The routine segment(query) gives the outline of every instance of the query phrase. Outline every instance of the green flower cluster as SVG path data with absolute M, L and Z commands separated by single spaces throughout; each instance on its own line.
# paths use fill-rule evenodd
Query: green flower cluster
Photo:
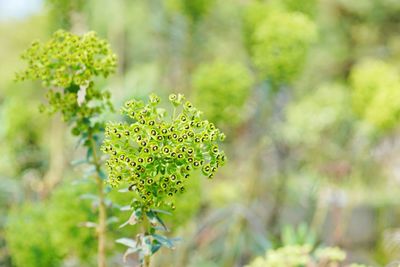
M 53 90 L 49 90 L 46 95 L 49 102 L 49 106 L 41 105 L 41 111 L 45 111 L 52 114 L 58 111 L 62 113 L 64 120 L 68 122 L 74 122 L 74 125 L 72 129 L 72 134 L 77 136 L 87 132 L 91 129 L 96 129 L 95 132 L 104 127 L 101 122 L 95 120 L 94 118 L 102 114 L 105 109 L 114 110 L 110 98 L 111 94 L 107 91 L 102 91 L 95 89 L 93 82 L 90 82 L 88 88 L 80 87 L 74 84 L 66 88 L 61 92 Z M 80 103 L 80 95 L 82 91 L 84 94 L 84 100 Z
M 66 31 L 58 30 L 49 41 L 43 44 L 38 42 L 34 42 L 29 49 L 27 49 L 21 57 L 29 64 L 26 70 L 17 74 L 17 80 L 41 80 L 44 86 L 50 88 L 46 96 L 50 104 L 48 107 L 42 106 L 42 109 L 52 113 L 59 111 L 62 113 L 65 121 L 77 123 L 71 132 L 76 135 L 86 132 L 89 127 L 96 127 L 88 119 L 98 115 L 108 108 L 113 109 L 110 100 L 110 93 L 106 91 L 102 91 L 94 87 L 93 79 L 97 76 L 102 76 L 106 77 L 115 70 L 116 64 L 116 56 L 112 52 L 107 42 L 97 37 L 95 32 L 90 32 L 82 36 L 75 35 Z
M 163 204 L 173 205 L 173 195 L 185 191 L 185 183 L 195 169 L 201 169 L 205 176 L 212 178 L 217 169 L 225 163 L 225 156 L 218 146 L 218 140 L 222 140 L 226 137 L 213 124 L 201 118 L 201 113 L 188 101 L 184 103 L 184 96 L 172 94 L 168 97 L 173 107 L 173 112 L 172 116 L 164 109 L 158 107 L 160 100 L 158 96 L 151 94 L 147 105 L 142 101 L 133 100 L 125 103 L 122 113 L 132 119 L 133 123 L 108 123 L 106 129 L 106 137 L 101 149 L 110 156 L 106 164 L 108 169 L 109 177 L 108 182 L 114 187 L 124 182 L 130 184 L 130 189 L 137 192 L 139 198 L 135 203 L 145 211 L 152 207 L 158 207 Z
M 400 118 L 400 82 L 399 73 L 396 67 L 383 61 L 374 59 L 369 59 L 357 64 L 351 71 L 350 76 L 350 82 L 352 89 L 352 106 L 355 112 L 364 120 L 376 127 L 376 128 L 386 130 L 394 127 L 397 125 Z
M 202 65 L 194 72 L 192 80 L 192 84 L 195 96 L 195 102 L 204 112 L 209 119 L 218 124 L 223 123 L 228 124 L 233 126 L 239 123 L 243 119 L 243 115 L 242 109 L 250 94 L 253 78 L 246 67 L 239 63 L 231 63 L 220 61 Z
M 45 87 L 53 86 L 66 88 L 72 85 L 85 85 L 92 80 L 94 76 L 102 75 L 106 77 L 115 70 L 116 62 L 116 57 L 112 52 L 108 43 L 104 40 L 99 39 L 95 32 L 89 32 L 82 36 L 75 35 L 69 32 L 59 30 L 53 34 L 53 38 L 45 44 L 38 42 L 33 42 L 31 46 L 22 55 L 22 59 L 28 62 L 28 68 L 23 72 L 18 75 L 19 79 L 41 80 Z
M 23 79 L 41 80 L 45 87 L 52 86 L 66 88 L 72 85 L 84 86 L 96 76 L 102 75 L 106 77 L 113 72 L 116 66 L 116 57 L 112 52 L 108 43 L 104 40 L 98 38 L 95 32 L 89 32 L 82 36 L 75 35 L 69 32 L 59 30 L 53 34 L 53 38 L 43 44 L 37 41 L 32 43 L 30 47 L 22 55 L 22 59 L 28 62 L 28 68 L 23 72 L 18 74 L 18 79 L 25 80 Z
M 293 81 L 302 69 L 307 56 L 310 45 L 316 38 L 316 30 L 315 23 L 308 18 L 308 16 L 298 12 L 290 12 L 277 9 L 276 11 L 272 9 L 259 23 L 254 29 L 254 34 L 252 34 L 252 42 L 251 52 L 254 64 L 258 69 L 262 77 L 269 79 L 275 84 L 284 83 L 289 83 Z

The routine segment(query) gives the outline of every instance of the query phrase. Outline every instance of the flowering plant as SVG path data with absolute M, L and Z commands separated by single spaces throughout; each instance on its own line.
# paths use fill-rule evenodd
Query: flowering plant
M 185 183 L 197 168 L 208 178 L 212 178 L 219 167 L 223 165 L 226 159 L 224 153 L 218 146 L 218 141 L 222 141 L 225 137 L 213 123 L 202 119 L 202 113 L 198 110 L 180 94 L 170 94 L 169 99 L 174 111 L 170 113 L 165 109 L 159 107 L 160 99 L 157 95 L 151 94 L 148 103 L 137 100 L 127 101 L 121 111 L 131 121 L 120 123 L 109 122 L 106 127 L 106 137 L 103 143 L 102 150 L 110 156 L 106 164 L 109 174 L 108 183 L 115 187 L 121 184 L 128 184 L 130 189 L 135 195 L 129 209 L 132 210 L 132 214 L 127 222 L 121 226 L 142 223 L 144 233 L 139 234 L 135 240 L 124 238 L 117 241 L 128 246 L 127 255 L 138 251 L 142 262 L 148 267 L 150 256 L 163 246 L 173 248 L 173 240 L 161 235 L 156 234 L 156 230 L 168 230 L 158 214 L 162 212 L 159 207 L 169 207 L 175 209 L 174 198 L 179 194 L 185 191 Z

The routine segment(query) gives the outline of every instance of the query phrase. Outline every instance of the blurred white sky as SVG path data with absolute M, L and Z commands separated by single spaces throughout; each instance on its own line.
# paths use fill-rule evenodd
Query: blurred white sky
M 0 0 L 0 20 L 3 21 L 15 19 L 19 19 L 32 14 L 39 12 L 41 9 L 43 0 Z

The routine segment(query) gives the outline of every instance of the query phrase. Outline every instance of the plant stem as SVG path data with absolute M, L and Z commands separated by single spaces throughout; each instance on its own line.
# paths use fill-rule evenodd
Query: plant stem
M 100 160 L 97 155 L 97 148 L 96 143 L 93 137 L 92 133 L 89 133 L 88 137 L 90 144 L 90 149 L 92 149 L 93 163 L 96 169 L 96 176 L 95 176 L 98 187 L 99 207 L 99 214 L 97 231 L 98 237 L 98 267 L 106 267 L 106 214 L 105 197 L 103 185 L 103 181 L 99 174 L 101 169 L 100 164 L 101 166 Z
M 176 108 L 174 105 L 173 111 L 172 120 L 174 121 L 175 120 L 176 112 Z
M 144 255 L 144 267 L 150 267 L 150 255 L 146 255 L 145 257 Z
M 143 228 L 144 236 L 148 235 L 149 223 L 147 216 L 143 216 Z M 143 266 L 146 267 L 150 267 L 151 255 L 145 255 L 144 257 L 144 261 Z
M 97 179 L 98 186 L 99 202 L 99 212 L 98 233 L 98 267 L 105 267 L 106 265 L 106 211 L 105 203 L 104 199 L 105 199 L 103 188 L 103 182 L 98 176 Z

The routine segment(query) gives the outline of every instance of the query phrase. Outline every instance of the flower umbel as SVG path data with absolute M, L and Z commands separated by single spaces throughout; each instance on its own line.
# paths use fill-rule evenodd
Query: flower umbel
M 104 40 L 98 38 L 95 32 L 90 32 L 81 36 L 77 35 L 61 30 L 53 34 L 52 38 L 47 43 L 34 42 L 24 53 L 21 58 L 28 63 L 27 68 L 16 76 L 17 80 L 40 80 L 45 88 L 49 89 L 46 95 L 49 105 L 40 108 L 50 113 L 61 112 L 65 121 L 74 123 L 72 131 L 73 135 L 78 135 L 89 132 L 89 128 L 102 128 L 100 124 L 96 125 L 93 119 L 103 113 L 104 110 L 112 109 L 112 105 L 110 101 L 110 93 L 95 87 L 93 81 L 96 76 L 102 76 L 106 77 L 115 70 L 116 64 L 116 56 L 111 50 L 109 44 Z
M 137 100 L 127 101 L 121 112 L 131 119 L 133 123 L 108 123 L 106 127 L 106 137 L 101 149 L 110 156 L 107 162 L 109 177 L 108 182 L 113 186 L 117 186 L 121 183 L 128 183 L 131 190 L 136 192 L 138 197 L 134 203 L 145 211 L 166 204 L 173 205 L 173 195 L 185 191 L 185 183 L 195 169 L 200 169 L 205 176 L 212 178 L 217 169 L 225 163 L 225 156 L 218 146 L 218 141 L 222 141 L 225 137 L 213 123 L 202 119 L 201 112 L 181 95 L 170 94 L 169 100 L 173 107 L 173 113 L 168 113 L 165 109 L 159 108 L 160 98 L 152 93 L 147 104 Z
M 111 49 L 107 41 L 98 38 L 96 32 L 89 32 L 81 36 L 73 34 L 67 31 L 59 30 L 53 34 L 52 38 L 47 43 L 33 42 L 31 45 L 24 53 L 21 58 L 29 63 L 26 70 L 18 74 L 17 78 L 22 80 L 26 79 L 35 80 L 41 80 L 45 87 L 52 86 L 66 88 L 74 84 L 78 86 L 85 85 L 90 81 L 92 81 L 93 77 L 101 75 L 105 77 L 114 72 L 116 65 L 116 55 L 112 53 Z

